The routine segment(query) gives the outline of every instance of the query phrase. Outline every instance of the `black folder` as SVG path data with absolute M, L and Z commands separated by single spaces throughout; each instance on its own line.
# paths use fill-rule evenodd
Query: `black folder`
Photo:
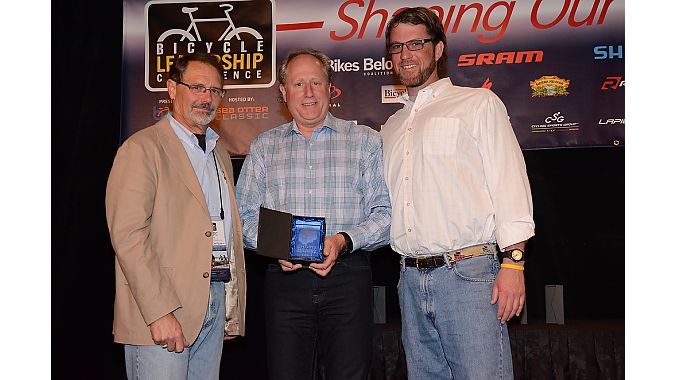
M 323 241 L 325 234 L 325 219 L 320 217 L 295 216 L 292 214 L 266 208 L 261 206 L 259 216 L 257 250 L 258 254 L 268 257 L 287 260 L 293 262 L 323 262 Z

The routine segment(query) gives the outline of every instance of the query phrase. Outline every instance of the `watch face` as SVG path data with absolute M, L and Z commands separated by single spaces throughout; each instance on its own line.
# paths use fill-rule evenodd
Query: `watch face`
M 512 260 L 514 261 L 518 261 L 522 260 L 523 256 L 523 252 L 521 250 L 515 249 L 511 251 L 510 255 Z

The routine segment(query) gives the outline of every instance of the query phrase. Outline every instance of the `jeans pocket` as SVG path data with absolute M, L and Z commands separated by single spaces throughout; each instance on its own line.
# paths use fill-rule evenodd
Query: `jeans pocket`
M 460 278 L 467 281 L 480 282 L 493 282 L 497 274 L 496 265 L 497 258 L 491 254 L 458 261 L 452 267 L 455 274 Z

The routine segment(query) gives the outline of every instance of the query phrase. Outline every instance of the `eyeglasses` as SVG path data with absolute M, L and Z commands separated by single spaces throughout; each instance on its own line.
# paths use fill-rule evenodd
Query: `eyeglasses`
M 186 86 L 193 94 L 198 95 L 204 94 L 208 90 L 213 96 L 223 97 L 227 91 L 225 89 L 215 88 L 214 87 L 208 88 L 201 84 L 187 84 L 178 80 L 176 83 Z
M 425 43 L 434 41 L 434 39 L 414 39 L 403 43 L 392 43 L 387 47 L 389 54 L 396 54 L 402 52 L 404 44 L 409 51 L 414 51 L 421 50 L 424 46 Z

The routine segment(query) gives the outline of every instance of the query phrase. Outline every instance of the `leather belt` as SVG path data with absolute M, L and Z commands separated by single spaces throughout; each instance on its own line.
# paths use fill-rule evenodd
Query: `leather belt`
M 421 256 L 413 258 L 409 257 L 404 258 L 404 266 L 415 267 L 421 270 L 440 267 L 447 264 L 444 256 L 448 256 L 448 262 L 451 263 L 474 257 L 498 253 L 498 251 L 496 244 L 483 244 L 480 245 L 468 247 L 455 251 L 449 252 L 444 255 L 432 256 Z

